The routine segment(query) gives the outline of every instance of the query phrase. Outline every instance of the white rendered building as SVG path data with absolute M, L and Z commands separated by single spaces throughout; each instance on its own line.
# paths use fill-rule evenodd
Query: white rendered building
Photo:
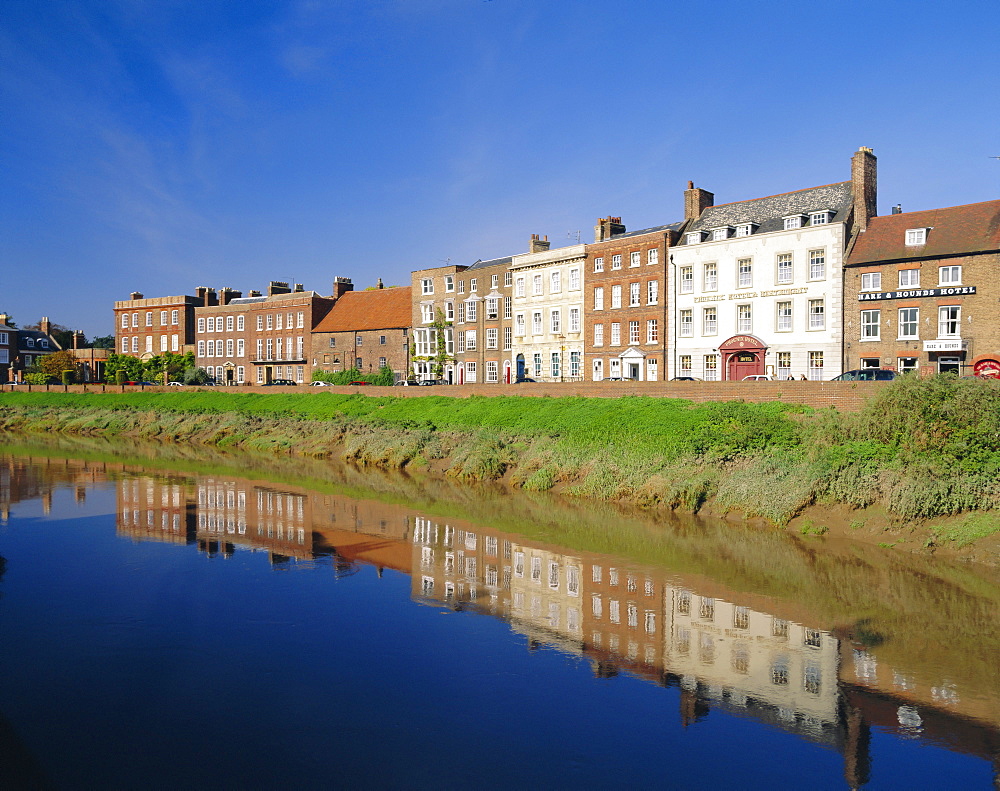
M 781 379 L 829 380 L 842 372 L 843 314 L 843 258 L 853 228 L 863 228 L 874 213 L 875 158 L 867 148 L 854 155 L 852 181 L 717 206 L 710 205 L 711 193 L 689 188 L 699 209 L 686 227 L 677 246 L 670 250 L 671 339 L 674 352 L 669 356 L 670 377 L 692 377 L 707 380 L 740 380 L 749 375 L 771 374 Z

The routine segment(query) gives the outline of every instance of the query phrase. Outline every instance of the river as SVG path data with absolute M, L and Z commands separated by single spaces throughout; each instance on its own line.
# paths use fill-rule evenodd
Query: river
M 317 788 L 321 787 L 478 788 L 994 788 L 1000 771 L 1000 684 L 998 680 L 1000 578 L 995 570 L 866 545 L 718 521 L 650 515 L 639 510 L 363 470 L 328 462 L 248 456 L 182 447 L 146 447 L 89 440 L 29 440 L 6 437 L 0 453 L 0 788 Z

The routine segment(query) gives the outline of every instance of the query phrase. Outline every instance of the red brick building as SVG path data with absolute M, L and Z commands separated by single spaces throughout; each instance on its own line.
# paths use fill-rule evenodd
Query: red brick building
M 376 288 L 362 291 L 347 291 L 341 294 L 325 317 L 317 324 L 311 334 L 311 354 L 313 371 L 336 372 L 356 368 L 365 373 L 374 373 L 384 366 L 390 367 L 398 378 L 406 378 L 409 372 L 410 358 L 409 349 L 412 305 L 410 286 L 383 288 L 381 279 Z
M 619 216 L 599 219 L 595 229 L 595 243 L 587 246 L 584 281 L 586 285 L 585 316 L 585 369 L 595 382 L 605 378 L 657 381 L 666 378 L 668 307 L 667 293 L 669 249 L 676 242 L 683 222 L 628 233 Z
M 1000 377 L 1000 323 L 997 306 L 1000 301 L 1000 200 L 969 205 L 909 213 L 897 211 L 890 215 L 872 218 L 848 255 L 845 271 L 845 369 L 876 367 L 925 373 L 948 372 Z
M 230 289 L 223 289 L 217 299 L 212 291 L 213 303 L 195 309 L 195 333 L 196 365 L 204 369 L 215 382 L 228 385 L 268 383 L 275 379 L 286 379 L 302 383 L 308 381 L 307 369 L 311 347 L 311 333 L 333 306 L 338 296 L 352 289 L 349 279 L 339 277 L 334 284 L 334 297 L 324 297 L 313 291 L 306 291 L 300 283 L 291 288 L 287 282 L 271 281 L 266 296 L 254 291 L 247 298 Z
M 194 310 L 198 307 L 218 305 L 218 298 L 214 289 L 199 287 L 194 296 L 187 295 L 146 298 L 139 292 L 133 292 L 128 300 L 116 301 L 114 305 L 116 342 L 115 349 L 117 353 L 140 357 L 149 357 L 165 352 L 183 353 L 192 349 L 195 341 Z

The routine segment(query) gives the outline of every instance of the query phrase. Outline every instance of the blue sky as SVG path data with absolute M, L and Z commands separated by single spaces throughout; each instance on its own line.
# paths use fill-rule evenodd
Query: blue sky
M 574 0 L 303 0 L 299 2 L 127 0 L 3 0 L 0 11 L 0 306 L 24 325 L 44 316 L 94 335 L 112 332 L 112 303 L 137 289 L 151 296 L 192 292 L 196 286 L 262 288 L 271 279 L 294 281 L 328 294 L 333 276 L 350 276 L 357 286 L 408 283 L 410 270 L 525 252 L 530 233 L 547 234 L 555 246 L 591 240 L 596 218 L 613 213 L 632 230 L 679 220 L 687 179 L 713 192 L 721 203 L 847 180 L 851 153 L 866 144 L 879 156 L 879 211 L 900 203 L 908 211 L 997 199 L 1000 190 L 1000 129 L 1000 4 L 994 2 L 683 3 Z

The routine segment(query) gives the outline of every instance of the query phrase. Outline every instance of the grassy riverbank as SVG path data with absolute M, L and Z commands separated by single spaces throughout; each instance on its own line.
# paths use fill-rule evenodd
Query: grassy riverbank
M 429 470 L 468 480 L 499 480 L 527 490 L 559 490 L 571 495 L 658 505 L 694 513 L 709 503 L 716 512 L 735 511 L 785 524 L 812 504 L 841 504 L 858 509 L 878 509 L 899 522 L 1000 509 L 1000 384 L 936 376 L 928 379 L 904 378 L 879 391 L 861 412 L 848 415 L 781 404 L 705 403 L 638 397 L 616 399 L 428 396 L 414 399 L 325 393 L 257 394 L 230 392 L 86 393 L 3 393 L 0 398 L 0 429 L 136 437 L 322 457 L 336 455 L 364 465 Z M 967 543 L 1000 527 L 993 515 L 974 514 L 950 524 L 940 539 Z

